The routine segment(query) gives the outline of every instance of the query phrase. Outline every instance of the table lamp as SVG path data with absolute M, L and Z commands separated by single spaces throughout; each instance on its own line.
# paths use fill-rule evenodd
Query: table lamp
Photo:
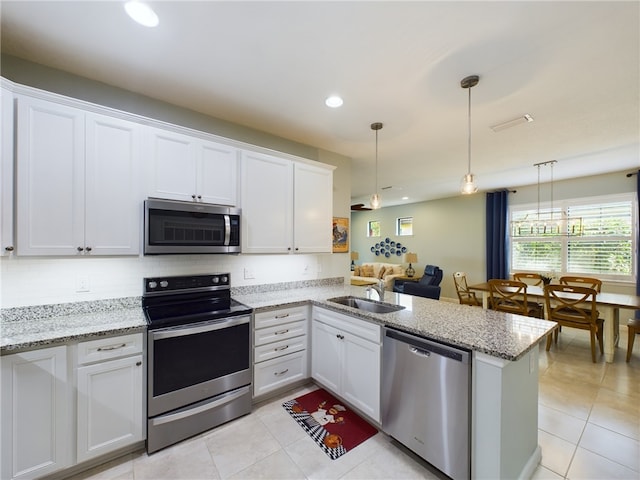
M 412 277 L 415 275 L 415 271 L 411 264 L 417 262 L 418 260 L 417 255 L 418 254 L 409 252 L 410 253 L 405 254 L 405 262 L 409 262 L 409 266 L 406 270 L 406 274 L 408 277 Z
M 359 259 L 359 255 L 358 252 L 354 251 L 352 251 L 351 254 L 351 271 L 354 271 L 355 267 L 355 263 L 354 262 Z

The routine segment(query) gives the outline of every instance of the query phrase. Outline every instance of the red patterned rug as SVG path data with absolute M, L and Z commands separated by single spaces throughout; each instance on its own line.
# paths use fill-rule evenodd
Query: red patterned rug
M 368 423 L 355 413 L 350 410 L 334 397 L 323 389 L 319 389 L 284 403 L 283 407 L 323 450 L 332 459 L 336 459 L 377 433 L 377 429 Z

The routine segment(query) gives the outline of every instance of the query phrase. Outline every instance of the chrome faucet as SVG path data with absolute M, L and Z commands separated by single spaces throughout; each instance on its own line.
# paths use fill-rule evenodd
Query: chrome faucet
M 380 279 L 377 285 L 369 285 L 365 291 L 369 292 L 373 289 L 374 290 L 378 293 L 379 299 L 380 301 L 384 301 L 385 285 L 384 280 Z

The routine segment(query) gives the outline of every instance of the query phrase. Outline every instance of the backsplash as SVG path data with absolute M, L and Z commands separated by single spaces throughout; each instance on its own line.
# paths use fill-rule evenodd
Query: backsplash
M 275 284 L 341 277 L 346 278 L 350 275 L 348 254 L 241 255 L 188 255 L 162 256 L 70 258 L 36 257 L 0 257 L 0 308 L 68 303 L 141 296 L 143 277 L 192 274 L 220 272 L 231 272 L 231 288 L 258 286 L 265 289 L 264 284 Z

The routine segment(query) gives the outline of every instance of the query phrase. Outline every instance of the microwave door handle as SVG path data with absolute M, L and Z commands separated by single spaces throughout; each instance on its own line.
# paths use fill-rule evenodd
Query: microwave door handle
M 225 227 L 225 234 L 224 245 L 226 246 L 230 246 L 231 226 L 230 219 L 230 215 L 226 214 L 224 215 Z

